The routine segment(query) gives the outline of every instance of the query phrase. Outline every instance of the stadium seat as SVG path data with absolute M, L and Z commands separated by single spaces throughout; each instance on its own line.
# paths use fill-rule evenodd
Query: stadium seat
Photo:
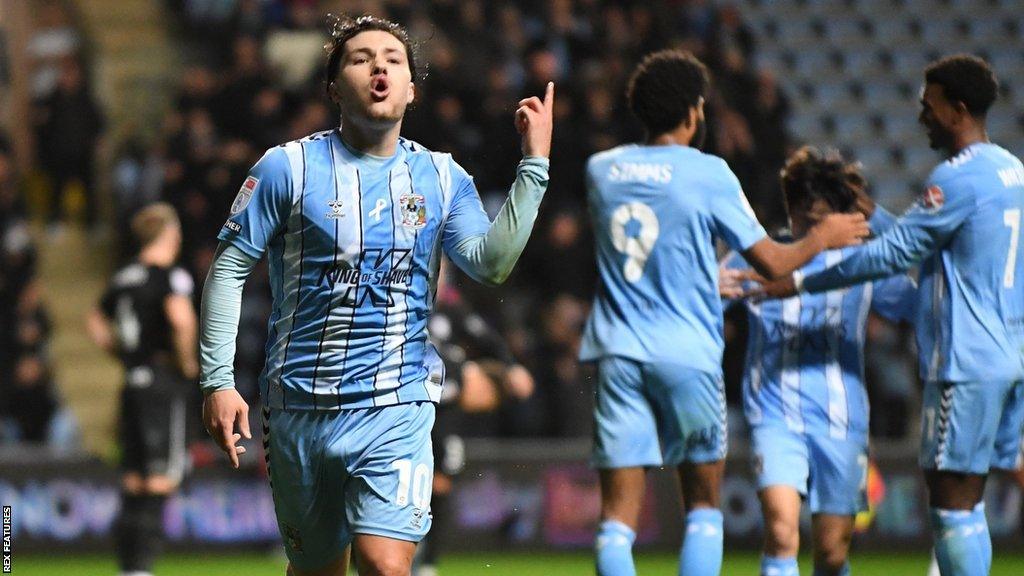
M 762 18 L 755 18 L 748 24 L 756 34 L 772 43 L 764 48 L 771 48 L 778 40 L 778 31 L 779 27 L 777 19 L 771 15 L 767 15 Z
M 875 130 L 871 122 L 859 115 L 841 115 L 836 118 L 835 132 L 833 136 L 834 145 L 852 147 L 865 142 L 876 135 Z
M 1024 109 L 1024 79 L 1016 79 L 1012 81 L 1005 79 L 997 68 L 997 75 L 999 75 L 1001 84 L 1006 88 L 1006 100 L 1010 105 L 1019 109 Z
M 892 55 L 893 63 L 893 70 L 896 75 L 902 78 L 911 78 L 920 77 L 923 70 L 929 62 L 927 55 L 921 51 L 908 48 L 902 49 L 894 50 Z
M 948 52 L 951 46 L 956 46 L 969 37 L 969 27 L 967 23 L 958 17 L 934 16 L 921 20 L 921 38 L 924 46 L 944 52 Z
M 837 48 L 847 48 L 857 46 L 863 46 L 866 40 L 870 38 L 872 28 L 858 18 L 847 18 L 831 21 L 826 21 L 825 27 L 825 35 L 830 45 Z
M 898 8 L 901 3 L 899 0 L 856 0 L 856 7 L 857 11 L 866 16 L 873 18 L 881 17 L 891 13 L 893 10 Z
M 860 47 L 846 50 L 844 53 L 844 69 L 847 74 L 858 77 L 862 77 L 866 76 L 873 77 L 883 72 L 884 68 L 882 63 L 882 59 L 876 49 Z
M 789 122 L 789 130 L 793 137 L 799 141 L 810 144 L 821 142 L 827 137 L 826 132 L 823 126 L 820 118 L 812 114 L 795 114 Z
M 799 18 L 789 19 L 779 18 L 777 37 L 778 41 L 790 46 L 815 46 L 820 40 L 814 32 L 808 20 Z M 812 49 L 808 53 L 813 53 L 818 52 L 818 50 Z
M 976 16 L 972 16 L 970 29 L 972 45 L 991 45 L 1009 40 L 1013 36 L 1009 33 L 1006 16 L 998 14 L 980 14 Z
M 780 74 L 789 68 L 783 57 L 783 51 L 776 48 L 766 47 L 757 51 L 754 57 L 754 63 L 755 67 L 761 70 L 770 70 Z
M 810 50 L 797 54 L 795 62 L 794 72 L 799 78 L 811 80 L 817 79 L 838 74 L 839 72 L 832 54 L 823 50 Z
M 898 86 L 890 82 L 884 81 L 880 82 L 873 82 L 866 85 L 864 91 L 864 103 L 867 108 L 871 110 L 884 113 L 894 107 L 906 104 L 910 99 L 902 92 Z
M 850 112 L 855 110 L 859 105 L 846 82 L 839 80 L 838 82 L 820 83 L 816 89 L 816 101 L 819 106 L 832 112 Z
M 1020 109 L 1007 102 L 997 102 L 995 106 L 989 111 L 987 125 L 990 138 L 999 143 L 1015 140 L 1021 137 L 1024 133 L 1021 122 L 1021 113 Z
M 920 128 L 915 114 L 909 114 L 902 110 L 891 110 L 884 115 L 884 132 L 886 137 L 893 142 L 905 143 L 916 136 L 920 134 Z
M 869 173 L 868 178 L 870 191 L 873 198 L 888 209 L 898 211 L 908 203 L 908 199 L 913 197 L 911 187 L 907 179 L 893 175 L 889 175 L 877 177 L 872 177 Z
M 919 140 L 916 144 L 907 146 L 902 150 L 903 158 L 903 168 L 906 174 L 910 176 L 925 179 L 934 168 L 942 159 L 938 153 L 923 145 L 926 137 L 923 131 L 919 134 Z
M 1005 78 L 1020 81 L 1023 74 L 1024 76 L 1024 52 L 1018 49 L 1007 49 L 993 52 L 990 57 L 990 61 L 997 75 L 1001 80 Z
M 853 13 L 850 6 L 854 0 L 809 0 L 805 2 L 805 13 L 831 20 L 835 20 Z
M 949 13 L 950 9 L 950 4 L 949 0 L 907 0 L 901 7 L 903 12 L 909 14 L 919 17 L 928 18 L 934 18 L 936 15 Z
M 906 48 L 906 43 L 913 39 L 908 21 L 906 19 L 894 14 L 879 14 L 873 21 L 872 25 L 874 29 L 874 37 L 877 44 L 884 47 L 900 51 Z

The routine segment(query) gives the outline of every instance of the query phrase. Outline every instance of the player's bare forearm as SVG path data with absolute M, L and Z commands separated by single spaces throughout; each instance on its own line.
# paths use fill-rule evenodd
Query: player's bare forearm
M 175 295 L 165 298 L 165 312 L 170 322 L 173 334 L 172 338 L 177 356 L 179 367 L 183 376 L 190 380 L 198 377 L 197 343 L 198 345 L 196 312 L 191 301 L 188 297 Z
M 110 324 L 99 310 L 94 308 L 88 314 L 86 320 L 87 331 L 92 341 L 98 346 L 106 352 L 112 355 L 117 355 L 117 350 L 113 330 Z
M 805 264 L 824 249 L 825 245 L 817 235 L 809 234 L 799 241 L 789 244 L 780 243 L 768 238 L 759 241 L 744 253 L 744 257 L 755 269 L 759 273 L 769 279 L 776 279 L 787 275 Z

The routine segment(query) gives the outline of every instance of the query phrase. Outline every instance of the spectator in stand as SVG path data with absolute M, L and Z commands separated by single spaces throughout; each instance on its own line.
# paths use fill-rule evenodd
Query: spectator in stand
M 57 87 L 63 61 L 77 56 L 81 48 L 82 41 L 79 33 L 71 23 L 71 18 L 64 4 L 57 0 L 49 0 L 40 4 L 36 17 L 35 29 L 26 48 L 32 67 L 30 83 L 30 92 L 34 98 L 43 98 L 49 96 Z
M 67 58 L 62 62 L 56 88 L 51 94 L 36 102 L 34 118 L 36 133 L 37 156 L 39 164 L 49 181 L 51 193 L 47 221 L 53 227 L 59 224 L 65 195 L 73 187 L 78 187 L 84 196 L 85 224 L 91 228 L 95 226 L 97 218 L 94 175 L 96 153 L 104 126 L 104 116 L 93 99 L 81 62 L 75 58 Z

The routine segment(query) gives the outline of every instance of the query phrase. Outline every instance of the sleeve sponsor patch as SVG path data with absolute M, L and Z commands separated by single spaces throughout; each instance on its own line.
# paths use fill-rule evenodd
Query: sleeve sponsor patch
M 230 208 L 230 214 L 233 215 L 237 214 L 246 208 L 251 199 L 255 189 L 259 182 L 259 179 L 253 176 L 248 176 L 243 183 Z
M 229 220 L 225 222 L 224 227 L 231 231 L 235 233 L 241 233 L 241 225 L 233 221 Z

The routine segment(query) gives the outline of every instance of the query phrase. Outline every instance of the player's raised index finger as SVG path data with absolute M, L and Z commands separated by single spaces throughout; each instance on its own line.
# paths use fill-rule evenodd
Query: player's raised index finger
M 554 101 L 554 82 L 548 82 L 545 93 L 543 103 L 546 110 L 552 110 Z

